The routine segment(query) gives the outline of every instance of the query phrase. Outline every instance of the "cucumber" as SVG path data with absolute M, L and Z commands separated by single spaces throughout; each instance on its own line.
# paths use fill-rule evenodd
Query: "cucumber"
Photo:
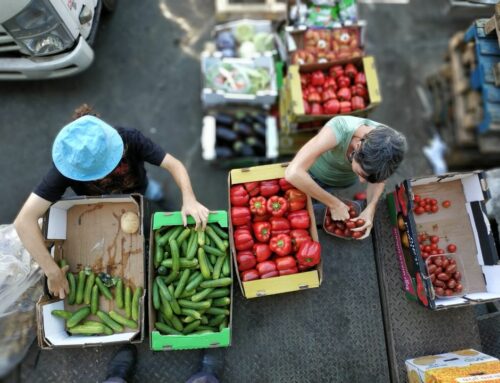
M 222 270 L 222 274 L 227 277 L 230 276 L 230 261 L 229 257 L 230 256 L 226 257 L 224 262 L 223 265 Z
M 197 311 L 193 309 L 190 309 L 186 308 L 181 310 L 181 314 L 184 315 L 189 316 L 197 320 L 200 320 L 201 318 L 201 314 Z
M 188 291 L 195 290 L 200 284 L 204 279 L 204 276 L 200 273 L 197 277 L 190 282 L 188 284 L 185 289 L 185 291 Z
M 132 294 L 131 289 L 128 285 L 125 290 L 125 300 L 124 305 L 125 307 L 126 317 L 129 318 L 131 317 L 132 305 Z
M 159 232 L 160 231 L 157 231 L 154 236 L 155 240 L 154 263 L 154 267 L 157 268 L 163 259 L 164 251 L 163 252 L 163 247 L 160 243 L 160 240 L 161 236 Z
M 140 299 L 142 296 L 143 289 L 140 286 L 135 289 L 132 300 L 132 309 L 131 307 L 132 320 L 137 321 L 139 318 L 139 309 Z
M 182 230 L 183 229 L 182 226 L 178 226 L 173 228 L 168 231 L 167 232 L 167 233 L 160 237 L 159 242 L 161 246 L 163 246 L 168 243 L 169 239 L 172 238 L 176 238 Z
M 184 327 L 182 323 L 176 315 L 173 315 L 171 319 L 170 319 L 174 328 L 178 331 L 182 331 Z
M 84 302 L 87 306 L 91 303 L 91 299 L 92 289 L 94 285 L 95 279 L 95 275 L 94 273 L 90 273 L 87 277 L 85 285 L 84 294 Z
M 214 255 L 220 257 L 222 257 L 226 255 L 226 252 L 210 246 L 206 245 L 202 247 L 204 249 L 206 253 Z
M 117 283 L 116 285 L 115 292 L 115 302 L 117 307 L 121 309 L 125 308 L 124 307 L 123 285 L 123 282 L 121 278 L 120 278 Z
M 99 306 L 99 290 L 97 285 L 94 285 L 92 288 L 91 299 L 91 313 L 95 315 L 98 310 Z
M 212 266 L 215 266 L 216 262 L 218 257 L 214 255 L 210 254 L 209 255 L 208 254 L 209 260 Z
M 218 249 L 224 252 L 226 251 L 226 248 L 223 242 L 219 237 L 211 226 L 207 226 L 206 229 L 206 233 L 215 244 Z
M 218 330 L 216 328 L 205 325 L 202 325 L 198 327 L 198 329 L 197 333 L 215 332 Z
M 230 298 L 228 297 L 220 297 L 222 298 L 217 298 L 213 300 L 212 305 L 213 306 L 226 306 L 230 304 Z
M 201 320 L 202 325 L 207 325 L 208 323 L 208 319 L 206 315 L 202 315 Z
M 158 277 L 156 278 L 159 289 L 160 295 L 164 300 L 169 301 L 169 302 L 173 300 L 173 298 L 164 282 L 161 278 Z
M 67 262 L 65 259 L 61 259 L 59 262 L 59 266 L 61 269 L 69 264 Z
M 200 271 L 198 270 L 194 271 L 190 274 L 189 280 L 188 278 L 188 284 L 194 280 L 197 276 L 201 275 Z
M 196 290 L 189 290 L 185 289 L 183 293 L 181 294 L 180 298 L 185 298 L 189 297 L 189 298 L 196 293 Z
M 226 256 L 222 257 L 220 257 L 218 258 L 216 263 L 214 266 L 213 279 L 216 280 L 220 278 L 222 271 L 223 264 L 225 260 Z M 231 279 L 230 277 L 229 279 Z
M 190 275 L 190 271 L 189 269 L 185 269 L 182 273 L 179 281 L 175 289 L 174 296 L 175 298 L 179 298 L 183 291 L 186 286 L 188 280 Z
M 222 331 L 223 329 L 228 327 L 228 318 L 226 317 L 223 322 L 219 325 L 219 331 Z
M 214 290 L 205 297 L 208 299 L 217 298 L 226 297 L 230 295 L 230 290 L 227 288 L 219 288 Z
M 171 319 L 173 315 L 173 311 L 171 307 L 169 302 L 167 300 L 163 300 L 162 302 L 161 309 L 162 314 L 168 319 L 170 320 Z
M 189 300 L 181 299 L 178 301 L 179 305 L 183 308 L 186 308 L 198 310 L 203 310 L 207 309 L 211 307 L 212 301 L 210 300 L 194 302 Z
M 210 279 L 211 277 L 210 267 L 203 248 L 198 248 L 198 259 L 201 273 L 202 273 L 204 279 Z
M 172 273 L 178 273 L 180 268 L 180 259 L 179 248 L 177 243 L 175 239 L 171 239 L 170 238 L 169 243 L 171 249 L 172 259 Z
M 109 311 L 109 316 L 115 321 L 131 329 L 137 329 L 139 325 L 135 321 L 128 319 L 113 311 Z
M 68 320 L 72 315 L 72 313 L 68 311 L 64 310 L 52 310 L 51 313 L 53 315 L 61 318 L 65 320 Z
M 189 316 L 185 316 L 181 321 L 183 323 L 191 323 L 197 319 L 193 319 L 195 318 Z
M 166 276 L 168 273 L 168 268 L 162 264 L 164 262 L 170 261 L 171 264 L 171 260 L 164 260 L 157 269 L 157 271 L 156 269 L 158 275 Z
M 197 267 L 199 263 L 197 259 L 196 259 L 179 258 L 179 267 L 183 269 L 188 268 L 192 268 Z M 173 268 L 174 260 L 172 259 L 168 259 L 163 261 L 162 260 L 161 267 L 169 268 Z
M 66 323 L 67 327 L 70 328 L 75 326 L 83 320 L 89 315 L 91 311 L 89 306 L 84 306 L 78 310 L 73 313 Z
M 168 288 L 169 291 L 171 296 L 172 296 L 172 300 L 169 302 L 171 307 L 172 307 L 173 312 L 177 315 L 180 315 L 181 311 L 180 306 L 179 306 L 177 301 L 174 297 L 174 290 L 175 292 L 173 285 L 169 285 Z
M 206 310 L 206 314 L 219 315 L 229 315 L 229 310 L 221 308 L 216 307 L 212 307 Z
M 186 254 L 186 258 L 189 259 L 193 259 L 196 255 L 197 250 L 198 246 L 197 241 L 197 235 L 196 231 L 192 231 L 191 238 L 190 236 L 190 241 L 188 246 L 188 250 Z
M 156 329 L 157 329 L 162 333 L 168 335 L 183 335 L 182 333 L 171 327 L 167 325 L 160 322 L 156 322 L 155 325 Z
M 123 331 L 124 330 L 123 326 L 115 321 L 106 313 L 102 311 L 98 310 L 96 315 L 97 315 L 100 320 L 103 321 L 106 326 L 110 327 L 113 331 L 118 333 Z
M 209 327 L 210 326 L 217 326 L 221 324 L 224 320 L 226 317 L 226 315 L 218 315 L 214 317 L 208 322 Z
M 182 331 L 183 334 L 185 335 L 190 333 L 197 329 L 200 325 L 202 323 L 198 320 L 188 324 Z
M 69 290 L 67 298 L 67 301 L 69 305 L 73 305 L 75 303 L 76 297 L 76 289 L 77 291 L 76 284 L 76 280 L 74 274 L 70 272 L 68 272 L 66 276 L 68 281 L 69 286 Z
M 179 246 L 179 249 L 187 237 L 190 235 L 191 231 L 191 229 L 189 228 L 185 228 L 179 235 L 176 240 L 178 248 Z
M 199 302 L 206 298 L 208 294 L 209 294 L 215 289 L 211 288 L 207 288 L 196 294 L 191 297 L 191 301 L 195 302 Z
M 228 277 L 223 277 L 225 278 L 221 278 L 212 280 L 207 280 L 203 281 L 200 285 L 201 288 L 213 288 L 229 286 L 232 282 L 232 279 Z
M 102 295 L 104 295 L 105 298 L 111 301 L 113 298 L 111 291 L 109 289 L 104 283 L 99 276 L 98 278 L 95 278 L 95 282 L 99 288 L 100 291 Z
M 91 322 L 93 323 L 88 323 L 80 325 L 75 326 L 67 330 L 73 335 L 95 335 L 104 334 L 106 331 L 106 327 L 104 324 L 96 322 Z
M 159 290 L 158 285 L 156 279 L 155 279 L 153 283 L 153 305 L 156 310 L 159 310 L 161 306 L 159 294 Z
M 78 274 L 78 279 L 75 304 L 81 304 L 83 303 L 86 275 L 84 270 L 80 270 Z
M 202 246 L 201 247 L 205 245 L 205 234 L 202 230 L 198 230 L 197 233 L 197 240 L 198 246 Z
M 229 237 L 227 232 L 222 229 L 219 225 L 215 224 L 209 224 L 208 226 L 212 228 L 220 238 L 224 239 L 228 239 Z
M 165 284 L 169 284 L 176 280 L 179 276 L 179 272 L 175 272 L 173 271 L 166 277 L 159 278 L 164 281 Z

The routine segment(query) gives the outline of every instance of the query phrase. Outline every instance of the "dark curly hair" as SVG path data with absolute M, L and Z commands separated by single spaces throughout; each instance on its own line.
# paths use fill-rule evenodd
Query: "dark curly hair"
M 72 116 L 73 120 L 75 120 L 83 116 L 88 115 L 94 116 L 96 117 L 100 117 L 100 114 L 94 111 L 92 107 L 85 103 L 75 109 Z

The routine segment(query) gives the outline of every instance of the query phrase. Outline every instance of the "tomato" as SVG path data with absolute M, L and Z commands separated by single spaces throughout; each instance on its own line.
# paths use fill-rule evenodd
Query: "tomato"
M 446 289 L 445 292 L 445 296 L 449 296 L 453 295 L 453 290 L 449 289 Z
M 344 230 L 345 230 L 346 227 L 344 222 L 342 221 L 336 221 L 336 224 L 339 229 Z
M 430 239 L 431 243 L 436 244 L 439 242 L 439 236 L 434 235 L 430 237 Z
M 424 250 L 424 245 L 420 244 L 419 247 L 420 251 L 423 252 Z
M 441 254 L 439 255 L 444 254 L 445 254 L 445 251 L 442 249 L 438 249 L 437 252 L 438 250 L 438 254 Z
M 447 283 L 447 287 L 450 289 L 454 289 L 456 287 L 457 283 L 456 283 L 455 279 L 450 279 Z
M 437 250 L 432 249 L 430 253 L 430 255 L 438 255 L 438 254 Z
M 428 273 L 430 274 L 434 274 L 437 268 L 437 266 L 433 264 L 431 264 L 427 267 L 428 269 Z
M 365 225 L 365 220 L 360 218 L 360 220 L 359 218 L 356 222 L 356 226 L 358 227 L 362 227 L 361 226 Z
M 354 195 L 354 199 L 357 200 L 366 200 L 367 198 L 367 196 L 366 192 L 358 192 Z
M 334 234 L 338 236 L 342 236 L 343 238 L 344 234 L 344 231 L 342 229 L 338 228 L 334 230 Z
M 439 296 L 443 296 L 444 294 L 444 289 L 441 287 L 436 287 L 435 290 L 435 294 Z
M 450 257 L 449 260 L 450 265 L 456 265 L 456 263 L 455 259 L 454 259 Z
M 432 251 L 433 250 L 437 250 L 438 248 L 437 244 L 435 243 L 431 243 L 430 247 Z
M 446 267 L 446 271 L 444 271 L 448 274 L 453 274 L 457 271 L 457 267 L 456 264 L 450 264 Z
M 357 238 L 361 238 L 364 233 L 360 231 L 356 231 L 352 232 L 352 238 L 359 239 Z
M 446 285 L 443 281 L 436 278 L 436 281 L 435 279 L 434 284 L 435 286 L 444 288 Z
M 425 212 L 430 212 L 432 211 L 432 207 L 429 203 L 429 205 L 425 205 Z
M 432 249 L 431 249 L 430 245 L 425 245 L 424 247 L 424 251 L 430 253 Z
M 352 232 L 351 231 L 349 228 L 346 228 L 344 231 L 344 236 L 347 237 L 351 237 Z
M 455 292 L 459 293 L 462 292 L 463 288 L 463 286 L 459 283 L 458 283 L 455 288 Z
M 435 274 L 430 274 L 430 279 L 432 283 L 434 283 L 436 279 Z
M 416 207 L 414 211 L 416 213 L 414 214 L 420 215 L 424 213 L 425 211 L 423 207 L 419 206 L 417 207 Z
M 438 201 L 436 199 L 432 198 L 430 201 L 430 204 L 433 205 L 437 205 Z
M 430 255 L 429 253 L 424 251 L 423 253 L 422 251 L 422 257 L 425 261 Z
M 325 228 L 327 232 L 332 233 L 335 231 L 335 227 L 332 225 L 325 225 Z
M 449 244 L 447 247 L 448 252 L 453 253 L 455 253 L 457 249 L 457 246 L 454 244 Z
M 443 261 L 442 257 L 435 257 L 433 261 L 436 266 L 441 267 L 443 263 Z
M 414 202 L 418 203 L 421 199 L 420 195 L 415 194 L 413 199 L 414 201 Z
M 428 204 L 424 201 L 426 200 L 420 200 L 418 204 L 420 205 L 418 206 L 425 208 L 425 206 Z
M 432 213 L 436 213 L 440 210 L 439 209 L 438 205 L 431 205 L 431 211 Z
M 355 218 L 357 215 L 356 211 L 353 209 L 349 210 L 350 219 L 351 218 Z
M 449 208 L 451 206 L 451 202 L 448 200 L 446 200 L 442 202 L 442 206 L 445 208 Z
M 447 274 L 442 272 L 437 275 L 437 279 L 438 279 L 442 281 L 448 281 L 450 278 L 451 277 Z
M 425 204 L 431 204 L 431 198 L 427 197 L 425 198 L 424 199 Z
M 456 281 L 460 281 L 461 279 L 461 274 L 458 270 L 457 272 L 455 272 L 453 276 Z
M 345 224 L 345 226 L 349 229 L 355 228 L 356 227 L 356 223 L 353 221 L 347 221 Z
M 443 270 L 447 270 L 445 269 L 447 268 L 449 264 L 449 260 L 446 258 L 444 258 L 443 261 L 442 266 Z

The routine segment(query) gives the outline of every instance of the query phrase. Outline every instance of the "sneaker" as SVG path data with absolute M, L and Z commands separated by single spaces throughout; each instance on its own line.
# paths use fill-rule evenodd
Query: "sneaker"
M 108 365 L 106 379 L 115 378 L 120 378 L 124 380 L 129 380 L 135 368 L 137 360 L 137 350 L 135 346 L 131 344 L 128 344 L 121 347 L 110 361 Z

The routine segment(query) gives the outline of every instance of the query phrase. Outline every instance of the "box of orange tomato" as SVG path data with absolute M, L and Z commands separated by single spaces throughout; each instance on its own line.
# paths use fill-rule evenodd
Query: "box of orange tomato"
M 436 310 L 500 300 L 500 266 L 491 228 L 486 213 L 485 203 L 490 197 L 485 175 L 482 171 L 464 173 L 457 173 L 409 179 L 396 186 L 395 191 L 389 194 L 387 198 L 392 226 L 396 258 L 399 264 L 404 291 L 407 297 L 432 310 Z
M 425 356 L 407 360 L 405 362 L 407 370 L 409 383 L 472 383 L 476 382 L 489 383 L 500 382 L 500 360 L 472 349 L 466 349 L 443 354 Z
M 247 299 L 319 287 L 322 280 L 322 268 L 318 238 L 311 198 L 296 189 L 284 179 L 287 164 L 274 164 L 231 170 L 228 177 L 230 247 L 242 293 Z M 274 204 L 272 208 L 277 214 L 273 216 L 261 209 L 266 208 L 269 200 Z M 284 198 L 287 206 L 286 212 L 277 212 L 284 205 L 279 198 Z M 251 198 L 260 198 L 260 204 Z M 255 213 L 250 211 L 250 203 Z M 292 246 L 287 253 L 287 246 Z M 287 242 L 289 237 L 291 244 Z M 287 208 L 293 206 L 292 210 Z

